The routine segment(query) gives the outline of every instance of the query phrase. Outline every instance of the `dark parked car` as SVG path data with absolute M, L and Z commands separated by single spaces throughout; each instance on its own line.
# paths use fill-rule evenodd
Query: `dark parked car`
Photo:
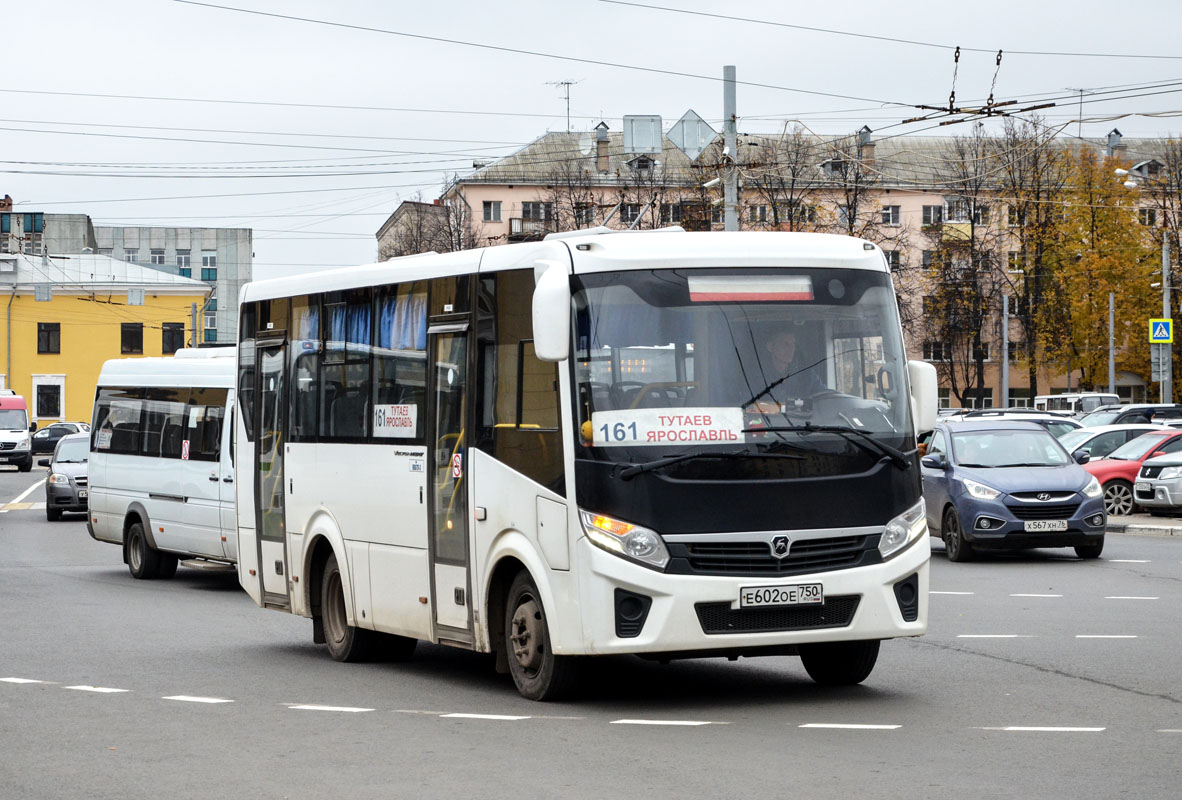
M 58 521 L 64 511 L 87 513 L 88 509 L 88 461 L 90 445 L 89 432 L 71 434 L 60 439 L 52 457 L 40 459 L 38 464 L 49 468 L 49 475 L 46 481 L 46 516 L 49 521 Z
M 1182 420 L 1182 404 L 1125 404 L 1113 406 L 1104 406 L 1086 415 L 1079 420 L 1084 427 L 1118 424 L 1139 423 L 1165 424 Z
M 1080 558 L 1099 558 L 1103 548 L 1107 521 L 1101 484 L 1078 464 L 1046 429 L 1029 422 L 1003 422 L 996 420 L 938 423 L 921 461 L 923 486 L 929 531 L 944 540 L 949 561 L 969 561 L 978 550 L 1017 549 L 1047 547 L 1073 547 Z
M 65 436 L 89 430 L 89 426 L 85 426 L 80 423 L 66 422 L 57 422 L 40 429 L 31 435 L 32 451 L 35 454 L 53 453 L 58 442 Z

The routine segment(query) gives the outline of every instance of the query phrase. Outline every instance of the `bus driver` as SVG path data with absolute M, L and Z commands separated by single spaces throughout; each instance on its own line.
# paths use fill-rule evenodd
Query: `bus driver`
M 766 341 L 764 347 L 769 357 L 769 361 L 765 368 L 765 373 L 770 381 L 780 381 L 774 394 L 782 397 L 805 398 L 826 390 L 825 386 L 818 377 L 815 369 L 821 362 L 811 362 L 803 357 L 798 358 L 797 341 L 797 334 L 790 329 L 779 329 Z

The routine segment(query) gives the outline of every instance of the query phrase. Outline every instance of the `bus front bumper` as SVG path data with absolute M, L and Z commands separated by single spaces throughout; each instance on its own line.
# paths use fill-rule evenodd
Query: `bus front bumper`
M 691 654 L 690 650 L 730 652 L 783 648 L 806 643 L 880 639 L 923 635 L 927 628 L 930 545 L 926 534 L 888 561 L 860 567 L 781 578 L 664 574 L 604 551 L 583 538 L 577 542 L 577 556 L 589 566 L 579 590 L 583 638 L 566 640 L 550 631 L 556 651 L 563 654 L 660 653 Z M 824 603 L 740 607 L 740 591 L 749 588 L 773 589 L 780 600 L 791 588 L 819 583 Z M 578 630 L 577 623 L 565 629 Z

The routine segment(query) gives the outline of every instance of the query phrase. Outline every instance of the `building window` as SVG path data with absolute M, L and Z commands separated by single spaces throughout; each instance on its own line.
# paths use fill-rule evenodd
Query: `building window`
M 926 341 L 923 346 L 923 360 L 933 362 L 944 362 L 952 360 L 952 348 L 950 343 L 938 341 Z
M 950 408 L 950 388 L 938 388 L 938 408 Z
M 1141 225 L 1151 227 L 1156 225 L 1157 217 L 1157 208 L 1140 208 L 1138 210 L 1139 220 Z
M 635 222 L 639 218 L 641 205 L 637 203 L 623 203 L 620 208 L 621 222 L 628 224 Z
M 1008 251 L 1007 267 L 1009 272 L 1014 273 L 1019 273 L 1023 272 L 1023 264 L 1022 253 L 1019 251 Z
M 1024 345 L 1022 342 L 1014 341 L 1009 341 L 1007 344 L 1007 350 L 1008 358 L 1011 363 L 1017 361 L 1019 357 L 1023 354 Z
M 121 323 L 121 354 L 143 354 L 143 323 Z
M 178 274 L 182 277 L 191 278 L 192 274 L 191 268 L 187 267 L 180 267 L 178 270 Z
M 898 226 L 901 224 L 901 207 L 897 205 L 882 206 L 881 222 L 885 225 Z
M 712 206 L 710 211 L 711 223 L 714 224 L 720 224 L 724 223 L 725 216 L 724 215 L 724 209 L 720 206 Z
M 590 226 L 594 223 L 594 214 L 595 206 L 588 204 L 575 205 L 573 211 L 575 226 L 579 228 Z
M 60 353 L 60 323 L 38 323 L 37 352 L 40 354 L 56 354 Z
M 661 222 L 667 224 L 676 224 L 682 222 L 683 211 L 681 203 L 675 204 L 662 204 L 661 209 Z
M 98 248 L 97 254 L 101 256 L 111 257 L 113 254 L 113 248 Z
M 768 214 L 768 207 L 764 204 L 751 206 L 749 210 L 749 222 L 757 224 L 762 224 L 767 222 Z
M 210 297 L 205 306 L 204 310 L 207 312 L 217 312 L 217 301 L 216 297 Z
M 483 221 L 488 222 L 501 222 L 501 201 L 483 201 Z
M 124 260 L 130 262 L 138 262 L 139 258 L 138 254 L 139 250 L 136 248 L 125 248 L 124 253 Z
M 923 250 L 921 256 L 922 267 L 926 270 L 930 270 L 935 268 L 938 266 L 938 262 L 935 256 L 935 251 L 929 250 Z
M 161 266 L 165 264 L 165 251 L 162 249 L 150 249 L 150 263 L 153 265 L 157 265 Z
M 217 342 L 217 332 L 216 328 L 206 328 L 204 331 L 204 342 Z
M 178 322 L 165 322 L 162 326 L 162 353 L 169 356 L 184 347 L 185 329 L 184 323 Z
M 1007 207 L 1007 225 L 1011 227 L 1015 227 L 1021 224 L 1021 217 L 1018 206 L 1011 205 Z
M 894 271 L 900 269 L 902 265 L 901 258 L 901 252 L 893 250 L 891 251 L 884 251 L 890 271 Z
M 943 207 L 936 205 L 926 205 L 922 207 L 922 224 L 925 226 L 940 225 L 943 221 Z
M 522 202 L 522 216 L 523 220 L 541 221 L 544 222 L 552 219 L 553 204 L 549 202 Z
M 62 386 L 55 384 L 37 384 L 36 389 L 36 415 L 38 419 L 53 418 L 61 418 L 61 400 Z
M 964 398 L 965 407 L 972 408 L 993 408 L 993 391 L 991 387 L 980 390 L 979 394 L 973 390 L 966 390 Z
M 176 266 L 179 268 L 183 268 L 188 269 L 191 265 L 191 250 L 176 250 Z
M 207 267 L 203 266 L 201 270 L 201 279 L 204 281 L 216 281 L 218 276 L 216 267 Z

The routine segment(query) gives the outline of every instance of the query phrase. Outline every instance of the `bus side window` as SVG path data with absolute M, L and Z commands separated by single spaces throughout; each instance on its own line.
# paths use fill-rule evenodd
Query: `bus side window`
M 427 315 L 427 283 L 418 283 L 379 287 L 375 292 L 374 310 L 375 328 L 371 409 L 375 412 L 372 436 L 377 442 L 424 444 L 425 435 L 427 362 L 426 343 Z M 378 413 L 382 414 L 382 425 L 378 424 Z

